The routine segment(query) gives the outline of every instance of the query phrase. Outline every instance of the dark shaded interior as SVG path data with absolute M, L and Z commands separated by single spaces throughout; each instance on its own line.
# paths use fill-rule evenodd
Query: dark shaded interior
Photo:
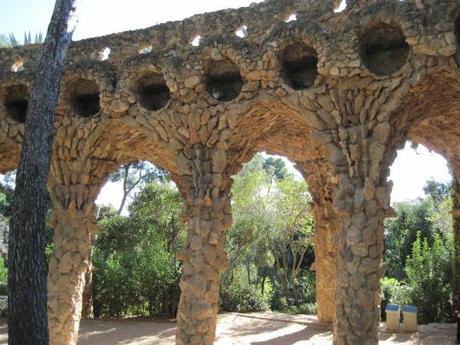
M 229 60 L 217 61 L 211 60 L 205 65 L 206 81 L 207 90 L 216 100 L 225 102 L 233 100 L 237 98 L 241 92 L 244 82 L 239 70 L 238 66 Z
M 93 81 L 89 80 L 79 80 L 76 84 L 74 88 L 72 99 L 72 110 L 78 115 L 82 117 L 90 117 L 94 116 L 99 113 L 100 109 L 100 102 L 99 87 L 97 83 Z
M 4 103 L 6 110 L 8 116 L 15 121 L 19 123 L 25 123 L 26 119 L 28 104 L 28 99 L 29 97 L 27 87 L 24 85 L 15 85 L 7 88 L 6 92 L 5 103 Z
M 402 66 L 406 63 L 410 47 L 406 42 L 404 34 L 399 26 L 395 26 L 381 23 L 368 28 L 361 37 L 361 50 L 362 58 L 366 66 L 372 73 L 383 76 L 390 75 L 400 70 Z
M 295 44 L 288 47 L 284 51 L 282 57 L 283 74 L 286 81 L 289 86 L 296 90 L 300 90 L 307 89 L 313 86 L 318 74 L 317 66 L 318 60 L 316 52 L 314 49 L 304 44 L 300 43 L 301 44 Z
M 141 79 L 138 83 L 137 91 L 139 103 L 146 109 L 151 111 L 155 111 L 160 109 L 164 107 L 168 102 L 171 98 L 170 90 L 167 86 L 165 81 L 162 75 L 153 73 Z

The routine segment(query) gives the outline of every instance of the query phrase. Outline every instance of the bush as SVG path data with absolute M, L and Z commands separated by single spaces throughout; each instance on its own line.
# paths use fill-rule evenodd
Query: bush
M 419 233 L 416 240 L 413 245 L 411 256 L 406 260 L 406 273 L 408 278 L 407 282 L 410 287 L 410 298 L 412 303 L 418 307 L 418 320 L 420 323 L 452 321 L 454 316 L 451 294 L 453 290 L 452 286 L 453 274 L 453 260 L 454 256 L 453 245 L 453 239 L 447 239 L 444 243 L 439 234 L 435 234 L 432 246 L 429 245 L 426 239 L 422 240 Z
M 242 274 L 236 269 L 231 276 L 228 272 L 222 276 L 222 281 L 220 293 L 220 310 L 231 312 L 259 312 L 268 310 L 269 308 L 267 301 L 271 298 L 271 290 L 272 292 L 271 284 L 267 283 L 264 288 L 264 296 L 260 289 L 253 285 L 249 284 L 244 274 Z
M 96 316 L 142 316 L 168 318 L 175 317 L 180 297 L 179 283 L 181 267 L 176 258 L 177 252 L 181 249 L 185 236 L 185 230 L 180 220 L 180 212 L 182 205 L 180 194 L 169 186 L 153 184 L 146 186 L 133 202 L 130 207 L 130 217 L 111 215 L 101 221 L 101 231 L 94 247 L 93 260 L 95 269 L 93 277 L 94 311 Z
M 269 309 L 267 304 L 260 292 L 251 285 L 241 286 L 237 285 L 233 285 L 228 288 L 222 289 L 220 296 L 220 308 L 222 311 L 237 312 L 258 312 L 265 311 Z
M 5 262 L 4 258 L 0 256 L 0 295 L 2 296 L 6 296 L 8 293 L 7 287 L 8 275 L 8 271 Z
M 385 277 L 380 280 L 381 288 L 381 316 L 382 320 L 386 320 L 386 316 L 385 309 L 388 304 L 395 304 L 401 306 L 408 304 L 411 304 L 411 288 L 408 286 L 403 284 L 394 278 Z
M 316 315 L 317 312 L 316 303 L 305 303 L 298 306 L 293 305 L 288 307 L 287 306 L 286 312 L 293 315 L 301 314 L 312 315 Z

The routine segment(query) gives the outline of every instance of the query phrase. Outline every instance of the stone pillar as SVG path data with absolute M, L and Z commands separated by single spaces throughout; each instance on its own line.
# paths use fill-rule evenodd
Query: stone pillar
M 375 81 L 371 78 L 358 77 L 329 83 L 328 95 L 332 98 L 324 98 L 320 109 L 307 115 L 313 118 L 316 130 L 313 136 L 323 145 L 324 155 L 330 168 L 331 181 L 335 186 L 332 201 L 333 210 L 339 223 L 338 236 L 334 327 L 334 345 L 378 345 L 379 303 L 379 284 L 383 271 L 383 224 L 386 216 L 393 213 L 390 204 L 391 182 L 386 181 L 390 171 L 389 166 L 396 156 L 396 149 L 404 142 L 405 132 L 392 122 L 392 114 L 397 109 L 404 97 L 406 86 L 401 80 L 388 80 L 382 83 Z
M 54 230 L 54 252 L 51 259 L 48 280 L 48 312 L 50 339 L 50 345 L 77 345 L 79 325 L 82 309 L 82 297 L 85 284 L 85 276 L 89 263 L 90 242 L 91 234 L 96 231 L 95 212 L 94 203 L 87 204 L 81 209 L 76 209 L 76 204 L 72 203 L 65 209 L 55 206 L 49 224 Z
M 380 301 L 379 296 L 379 282 L 383 272 L 382 266 L 383 246 L 383 223 L 386 212 L 383 204 L 389 204 L 391 187 L 387 185 L 382 185 L 375 188 L 365 189 L 361 179 L 357 178 L 352 178 L 341 182 L 336 202 L 340 204 L 339 208 L 343 211 L 341 219 L 341 229 L 339 233 L 339 245 L 337 265 L 336 298 L 336 313 L 334 323 L 334 345 L 374 345 L 378 343 L 378 325 L 379 319 L 378 306 Z
M 82 312 L 81 317 L 90 319 L 94 318 L 93 301 L 93 268 L 92 260 L 93 246 L 96 240 L 96 234 L 92 232 L 90 242 L 90 249 L 88 261 L 88 266 L 87 270 L 85 274 L 85 285 L 83 293 Z
M 313 202 L 313 210 L 315 229 L 314 239 L 315 245 L 315 261 L 311 269 L 315 271 L 316 275 L 316 293 L 317 315 L 319 321 L 330 323 L 333 321 L 335 311 L 336 275 L 338 236 L 338 231 L 340 228 L 340 218 L 333 209 L 332 201 L 332 197 L 336 187 L 331 167 L 324 161 L 308 161 L 296 164 L 296 168 L 301 172 L 309 187 Z
M 193 150 L 192 159 L 187 159 L 183 156 L 179 156 L 178 164 L 182 172 L 182 182 L 186 189 L 186 209 L 185 214 L 188 224 L 188 235 L 186 247 L 179 257 L 183 262 L 183 271 L 180 283 L 181 291 L 181 297 L 177 317 L 176 345 L 209 345 L 214 343 L 217 316 L 220 284 L 220 274 L 227 268 L 227 258 L 224 249 L 225 231 L 231 224 L 231 208 L 229 194 L 232 180 L 223 174 L 226 159 L 224 150 L 205 148 L 198 148 Z
M 50 345 L 77 345 L 79 325 L 82 309 L 82 297 L 85 284 L 85 277 L 89 264 L 89 258 L 92 235 L 97 232 L 95 201 L 106 176 L 114 167 L 109 161 L 93 160 L 89 157 L 84 160 L 52 160 L 48 185 L 53 207 L 48 223 L 54 230 L 54 250 L 50 262 L 48 278 L 48 316 L 50 339 Z
M 339 225 L 339 221 L 330 203 L 326 202 L 322 204 L 315 204 L 314 211 L 314 216 L 316 233 L 314 238 L 315 242 L 315 262 L 314 267 L 316 274 L 316 291 L 317 313 L 319 322 L 332 322 L 334 318 L 335 308 L 336 278 L 337 254 L 337 240 Z

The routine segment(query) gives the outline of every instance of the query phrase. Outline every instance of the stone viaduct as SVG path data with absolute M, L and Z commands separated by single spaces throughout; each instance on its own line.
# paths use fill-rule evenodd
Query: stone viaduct
M 283 155 L 295 162 L 307 181 L 313 197 L 316 223 L 316 262 L 319 320 L 333 322 L 334 345 L 377 345 L 379 279 L 383 272 L 383 220 L 391 214 L 389 170 L 398 149 L 408 140 L 425 145 L 447 158 L 458 178 L 460 173 L 460 55 L 456 48 L 460 40 L 460 0 L 349 0 L 344 12 L 333 12 L 338 5 L 335 0 L 268 0 L 245 8 L 198 15 L 180 22 L 171 22 L 144 29 L 79 41 L 72 45 L 67 58 L 56 115 L 54 152 L 49 181 L 53 210 L 49 223 L 54 229 L 55 250 L 49 273 L 49 317 L 51 345 L 76 345 L 90 235 L 98 230 L 95 221 L 95 199 L 108 176 L 122 164 L 138 160 L 147 160 L 170 171 L 186 202 L 184 217 L 189 227 L 187 245 L 180 257 L 183 261 L 182 294 L 178 313 L 177 344 L 212 344 L 215 337 L 220 275 L 225 269 L 224 232 L 232 223 L 230 191 L 234 174 L 259 151 Z M 0 50 L 0 172 L 14 170 L 18 162 L 30 85 L 35 73 L 33 64 L 41 47 L 34 45 Z

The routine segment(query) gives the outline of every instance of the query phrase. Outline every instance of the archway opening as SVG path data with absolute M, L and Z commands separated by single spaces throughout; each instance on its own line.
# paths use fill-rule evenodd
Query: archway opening
M 181 219 L 183 204 L 183 198 L 172 181 L 168 172 L 146 161 L 135 161 L 123 165 L 109 177 L 108 181 L 101 191 L 97 200 L 99 206 L 98 219 L 100 230 L 93 244 L 92 260 L 94 268 L 87 276 L 92 274 L 92 287 L 85 287 L 83 315 L 91 316 L 92 310 L 95 317 L 144 317 L 166 319 L 172 319 L 176 315 L 180 294 L 179 281 L 181 273 L 181 265 L 176 257 L 185 244 L 186 229 Z
M 294 165 L 285 158 L 262 153 L 256 155 L 251 161 L 245 164 L 240 172 L 234 176 L 234 183 L 232 189 L 232 203 L 233 225 L 226 232 L 226 249 L 229 260 L 228 270 L 223 273 L 220 294 L 220 307 L 222 311 L 237 312 L 257 312 L 271 310 L 285 313 L 304 314 L 316 314 L 316 298 L 315 275 L 310 269 L 315 258 L 314 253 L 313 235 L 315 231 L 311 207 L 311 198 L 308 188 L 301 175 L 294 169 Z
M 29 93 L 27 88 L 24 84 L 19 84 L 8 87 L 5 92 L 5 100 L 4 105 L 6 109 L 7 114 L 10 118 L 19 123 L 25 123 L 27 113 Z
M 380 76 L 388 76 L 400 70 L 407 61 L 410 48 L 406 41 L 405 36 L 400 26 L 380 23 L 369 27 L 361 34 L 361 57 L 366 67 L 373 73 Z
M 217 100 L 223 102 L 231 101 L 237 98 L 241 92 L 244 82 L 238 66 L 230 60 L 227 59 L 223 60 L 207 60 L 204 67 L 206 78 L 206 87 L 209 94 L 213 96 Z
M 79 116 L 87 118 L 97 115 L 100 111 L 100 98 L 99 85 L 95 81 L 86 79 L 79 79 L 75 84 L 72 90 L 71 101 L 72 111 Z
M 288 46 L 283 52 L 281 58 L 282 70 L 285 80 L 289 86 L 296 90 L 303 90 L 312 87 L 318 75 L 317 65 L 318 61 L 317 53 L 313 48 L 302 43 L 298 43 Z
M 390 303 L 400 306 L 411 305 L 417 308 L 417 316 L 419 323 L 444 322 L 453 320 L 453 268 L 455 264 L 454 234 L 452 218 L 453 196 L 451 173 L 446 160 L 441 156 L 432 152 L 425 147 L 407 142 L 403 150 L 398 151 L 398 155 L 391 168 L 390 178 L 394 183 L 391 197 L 394 214 L 385 220 L 384 241 L 384 259 L 386 263 L 386 271 L 381 283 L 382 306 L 381 306 L 382 318 L 385 318 L 385 306 Z
M 150 111 L 155 111 L 165 107 L 171 98 L 170 90 L 167 86 L 163 76 L 157 73 L 152 73 L 145 76 L 138 81 L 136 89 L 137 91 L 138 100 L 141 106 Z

